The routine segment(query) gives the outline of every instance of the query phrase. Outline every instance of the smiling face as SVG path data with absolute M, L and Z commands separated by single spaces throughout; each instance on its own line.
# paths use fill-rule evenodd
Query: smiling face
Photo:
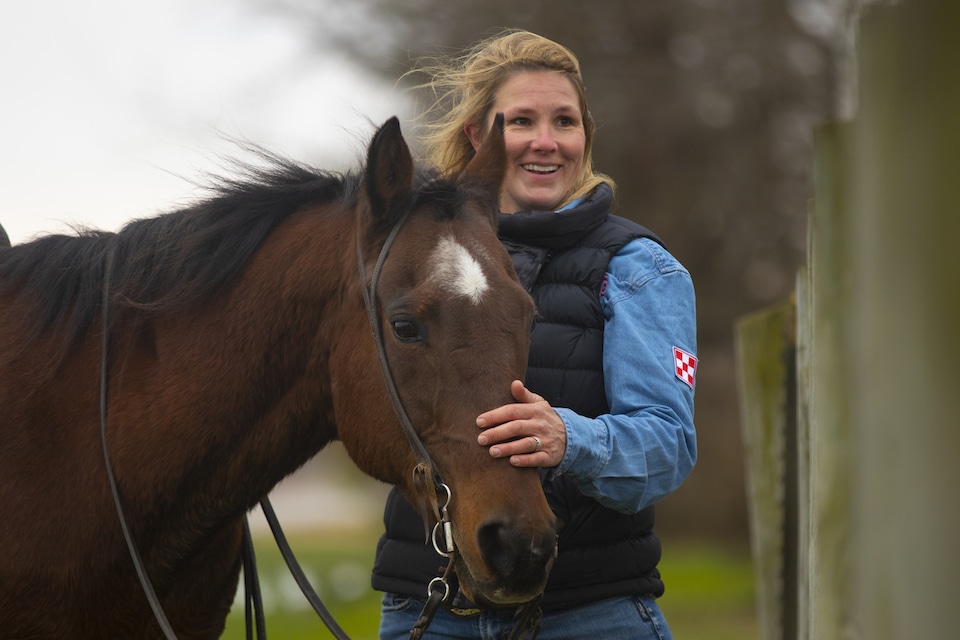
M 504 135 L 507 157 L 507 170 L 500 196 L 500 210 L 504 213 L 532 210 L 552 210 L 558 208 L 575 189 L 583 164 L 586 143 L 583 117 L 577 93 L 571 81 L 560 73 L 549 71 L 522 71 L 507 78 L 500 87 L 483 126 L 473 123 L 466 125 L 465 132 L 476 150 L 482 143 L 481 133 L 488 131 L 496 113 L 504 113 Z

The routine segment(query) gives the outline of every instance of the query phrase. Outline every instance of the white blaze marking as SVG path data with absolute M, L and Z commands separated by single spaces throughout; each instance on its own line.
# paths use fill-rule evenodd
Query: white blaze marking
M 489 286 L 481 265 L 473 256 L 468 249 L 449 236 L 441 239 L 431 255 L 431 264 L 442 286 L 457 295 L 467 296 L 474 304 L 479 303 L 483 294 Z

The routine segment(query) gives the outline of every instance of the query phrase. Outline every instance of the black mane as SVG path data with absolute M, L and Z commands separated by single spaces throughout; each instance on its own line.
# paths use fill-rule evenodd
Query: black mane
M 145 312 L 176 309 L 210 296 L 233 280 L 266 238 L 287 216 L 309 205 L 339 202 L 355 207 L 362 178 L 361 171 L 342 173 L 318 170 L 259 149 L 252 149 L 259 161 L 257 165 L 236 163 L 237 177 L 216 177 L 208 183 L 209 197 L 183 209 L 130 222 L 117 233 L 82 228 L 74 235 L 51 235 L 8 248 L 0 248 L 0 295 L 18 295 L 31 301 L 33 340 L 51 328 L 65 330 L 65 345 L 71 345 L 88 328 L 101 307 L 108 261 L 111 317 L 124 308 Z M 473 193 L 452 181 L 437 178 L 434 171 L 418 170 L 411 196 L 399 207 L 412 208 L 429 202 L 439 217 L 455 217 L 468 197 L 492 198 L 490 194 Z
M 317 170 L 266 152 L 257 152 L 264 166 L 240 165 L 240 177 L 214 179 L 208 187 L 212 195 L 194 205 L 151 218 L 132 221 L 116 233 L 85 229 L 74 235 L 50 235 L 0 251 L 0 294 L 28 294 L 33 301 L 36 321 L 34 337 L 53 326 L 66 328 L 68 344 L 87 328 L 101 306 L 107 260 L 112 253 L 109 287 L 113 303 L 149 310 L 186 304 L 209 295 L 233 279 L 269 234 L 291 214 L 304 206 L 355 197 L 360 182 L 359 173 L 342 174 Z

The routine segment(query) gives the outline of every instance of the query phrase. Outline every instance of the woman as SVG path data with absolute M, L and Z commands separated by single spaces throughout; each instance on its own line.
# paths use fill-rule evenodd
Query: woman
M 694 291 L 689 274 L 649 231 L 631 221 L 611 215 L 614 181 L 592 169 L 591 149 L 594 131 L 577 58 L 563 46 L 526 31 L 509 31 L 479 43 L 460 58 L 432 72 L 439 110 L 424 141 L 427 160 L 451 174 L 460 171 L 483 143 L 497 113 L 503 113 L 508 166 L 500 197 L 500 234 L 521 279 L 538 306 L 525 384 L 515 380 L 511 389 L 516 402 L 478 416 L 478 446 L 518 467 L 540 467 L 547 499 L 563 525 L 559 535 L 559 552 L 542 599 L 543 619 L 539 640 L 566 638 L 668 638 L 672 636 L 655 600 L 665 591 L 657 569 L 661 545 L 653 531 L 654 505 L 680 486 L 695 464 L 696 446 L 693 413 L 696 340 Z M 386 531 L 378 546 L 372 585 L 384 592 L 380 638 L 406 638 L 422 608 L 429 576 L 436 576 L 438 557 L 423 541 L 421 519 L 396 490 L 389 496 L 385 513 Z M 479 610 L 460 595 L 437 613 L 426 638 L 504 638 L 514 623 L 514 609 Z

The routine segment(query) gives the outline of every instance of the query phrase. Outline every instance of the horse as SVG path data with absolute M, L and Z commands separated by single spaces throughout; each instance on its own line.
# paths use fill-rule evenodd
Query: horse
M 375 478 L 396 485 L 413 505 L 420 502 L 412 469 L 418 464 L 390 398 L 388 381 L 453 496 L 449 510 L 456 569 L 462 590 L 478 603 L 507 606 L 532 600 L 543 590 L 555 550 L 556 523 L 534 469 L 517 469 L 477 445 L 477 414 L 510 401 L 510 382 L 524 375 L 534 308 L 496 234 L 497 194 L 506 166 L 499 127 L 460 176 L 443 176 L 416 166 L 395 117 L 376 130 L 361 168 L 343 172 L 321 171 L 265 151 L 262 164 L 245 163 L 237 176 L 217 179 L 206 197 L 183 208 L 128 223 L 116 233 L 87 229 L 0 248 L 0 495 L 4 516 L 0 534 L 0 638 L 156 638 L 162 635 L 128 553 L 107 478 L 111 465 L 124 516 L 160 605 L 178 639 L 219 638 L 237 589 L 245 515 L 276 485 L 333 440 L 340 440 L 356 466 Z M 381 374 L 375 335 L 379 331 L 391 381 Z M 363 292 L 376 310 L 371 323 Z M 380 281 L 369 291 L 376 270 Z

